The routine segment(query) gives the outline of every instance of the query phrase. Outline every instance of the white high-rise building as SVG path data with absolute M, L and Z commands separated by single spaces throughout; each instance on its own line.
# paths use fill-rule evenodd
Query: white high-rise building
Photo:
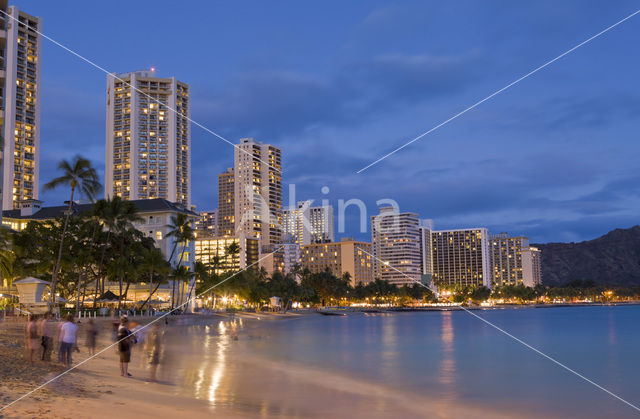
M 432 250 L 433 280 L 436 287 L 451 286 L 478 286 L 482 285 L 491 288 L 491 276 L 489 246 L 489 234 L 487 228 L 469 228 L 449 230 L 432 231 Z
M 6 12 L 12 17 L 2 16 L 3 31 L 6 35 L 6 47 L 3 62 L 4 89 L 2 93 L 4 112 L 3 135 L 4 139 L 3 160 L 3 182 L 2 188 L 3 211 L 20 207 L 20 201 L 38 198 L 40 139 L 40 106 L 42 37 L 35 31 L 42 32 L 42 19 L 19 10 L 16 6 L 10 6 Z M 6 11 L 6 2 L 2 6 Z
M 261 247 L 267 251 L 274 246 L 281 243 L 282 235 L 282 196 L 281 173 L 281 150 L 273 145 L 257 142 L 252 138 L 242 138 L 234 151 L 234 216 L 236 235 L 243 233 L 248 237 L 255 237 L 260 239 Z
M 422 241 L 423 232 L 420 228 L 421 224 L 418 215 L 413 213 L 398 213 L 394 207 L 380 207 L 379 214 L 371 217 L 373 261 L 374 275 L 376 279 L 386 280 L 397 285 L 410 285 L 422 280 L 423 270 Z
M 191 206 L 191 158 L 189 85 L 172 78 L 158 78 L 153 70 L 107 75 L 107 89 L 105 194 L 107 198 L 117 196 L 131 200 L 161 198 Z
M 334 214 L 333 207 L 329 205 L 311 207 L 311 201 L 302 201 L 297 203 L 296 207 L 283 210 L 283 234 L 292 236 L 295 242 L 300 245 L 307 245 L 313 243 L 322 243 L 333 242 L 335 237 L 334 226 Z

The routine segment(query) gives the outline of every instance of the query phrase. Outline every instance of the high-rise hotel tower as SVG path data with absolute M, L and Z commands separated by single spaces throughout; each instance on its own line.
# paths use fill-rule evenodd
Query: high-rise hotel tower
M 42 20 L 21 11 L 15 6 L 6 7 L 5 1 L 1 10 L 6 10 L 10 17 L 2 15 L 0 21 L 6 40 L 3 57 L 0 57 L 2 64 L 2 84 L 4 88 L 1 94 L 4 119 L 2 127 L 4 140 L 3 157 L 3 180 L 2 189 L 3 211 L 20 207 L 20 201 L 38 198 L 40 135 L 41 52 L 42 48 L 42 37 L 36 32 L 41 32 Z
M 191 203 L 191 158 L 189 85 L 172 78 L 157 78 L 153 70 L 118 74 L 108 74 L 107 79 L 106 153 L 106 178 L 105 193 L 107 198 L 117 196 L 128 200 L 162 198 L 183 204 L 189 207 Z
M 282 233 L 281 225 L 282 221 L 281 150 L 273 145 L 260 143 L 251 138 L 242 138 L 234 151 L 234 226 L 237 234 L 241 233 L 248 237 L 254 237 L 259 238 L 261 247 L 266 248 L 281 243 Z

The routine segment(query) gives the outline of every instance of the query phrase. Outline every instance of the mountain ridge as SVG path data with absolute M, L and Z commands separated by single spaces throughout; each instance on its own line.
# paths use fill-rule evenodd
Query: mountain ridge
M 543 284 L 552 286 L 563 285 L 574 280 L 590 280 L 599 285 L 622 286 L 640 285 L 640 224 L 632 227 L 615 229 L 597 238 L 580 242 L 560 243 L 554 242 L 542 244 L 531 244 L 542 250 L 542 277 Z

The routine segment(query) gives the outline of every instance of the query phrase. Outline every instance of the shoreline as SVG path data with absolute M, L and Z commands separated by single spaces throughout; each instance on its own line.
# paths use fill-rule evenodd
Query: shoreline
M 314 317 L 315 311 L 303 310 L 284 314 L 263 312 L 259 313 L 245 312 L 171 316 L 169 327 L 178 339 L 180 353 L 189 362 L 200 355 L 213 358 L 206 370 L 179 367 L 180 377 L 158 375 L 159 382 L 148 381 L 148 364 L 143 347 L 134 349 L 130 370 L 133 378 L 119 377 L 118 356 L 114 348 L 110 348 L 57 380 L 0 413 L 0 418 L 49 417 L 74 418 L 110 418 L 116 415 L 122 418 L 181 416 L 195 418 L 217 416 L 234 418 L 255 417 L 257 411 L 249 409 L 242 393 L 239 400 L 221 400 L 207 395 L 213 384 L 204 384 L 205 389 L 194 392 L 194 374 L 199 372 L 215 382 L 219 364 L 227 365 L 223 380 L 242 383 L 249 388 L 240 387 L 249 395 L 254 391 L 266 394 L 273 410 L 279 405 L 288 406 L 287 413 L 271 410 L 260 416 L 296 417 L 295 408 L 303 409 L 277 390 L 266 377 L 277 376 L 277 381 L 295 382 L 302 394 L 318 394 L 319 400 L 313 400 L 319 410 L 317 416 L 344 415 L 349 406 L 321 402 L 329 391 L 336 391 L 344 399 L 351 400 L 362 409 L 362 401 L 374 397 L 381 399 L 387 407 L 417 415 L 430 409 L 430 403 L 438 407 L 437 412 L 447 411 L 451 414 L 435 417 L 465 417 L 474 416 L 479 418 L 510 417 L 508 406 L 489 406 L 468 400 L 458 405 L 405 393 L 378 381 L 370 381 L 344 371 L 320 369 L 316 366 L 269 358 L 255 348 L 263 340 L 270 340 L 273 326 L 287 324 L 282 322 Z M 0 397 L 3 405 L 12 401 L 64 371 L 62 367 L 50 364 L 29 365 L 25 358 L 23 345 L 16 346 L 16 341 L 22 338 L 24 322 L 0 323 L 0 365 L 4 380 L 0 382 Z M 98 348 L 104 348 L 113 343 L 108 326 L 115 319 L 99 317 L 96 321 L 101 331 Z M 179 341 L 182 336 L 194 336 L 192 327 L 203 328 L 195 334 L 212 342 L 212 347 L 194 345 L 195 340 Z M 88 357 L 84 344 L 82 325 L 78 333 L 81 353 L 73 353 L 75 363 L 81 362 Z M 241 343 L 236 343 L 228 328 L 233 323 L 240 324 L 237 334 Z M 229 346 L 225 360 L 219 359 L 219 345 L 226 342 Z M 357 412 L 370 417 L 385 417 L 382 413 L 370 414 L 365 409 Z M 145 324 L 154 318 L 133 318 L 140 324 Z M 415 312 L 436 310 L 411 310 Z

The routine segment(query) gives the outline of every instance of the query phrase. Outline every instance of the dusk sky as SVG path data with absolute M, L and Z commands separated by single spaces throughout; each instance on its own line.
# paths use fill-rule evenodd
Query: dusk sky
M 43 33 L 112 72 L 125 72 L 155 67 L 160 78 L 174 76 L 191 85 L 191 118 L 233 142 L 248 136 L 282 147 L 284 192 L 286 198 L 289 182 L 297 185 L 297 199 L 329 199 L 337 211 L 338 199 L 362 198 L 371 214 L 377 213 L 376 199 L 395 199 L 402 209 L 434 220 L 436 229 L 487 226 L 490 231 L 529 235 L 533 242 L 576 241 L 594 238 L 614 228 L 638 224 L 640 203 L 639 142 L 640 93 L 638 89 L 640 14 L 359 175 L 357 170 L 637 10 L 638 2 L 509 2 L 505 1 L 407 2 L 196 2 L 128 1 L 92 2 L 15 1 L 22 10 L 43 18 Z M 104 175 L 106 74 L 50 42 L 43 39 L 41 139 L 41 185 L 56 175 L 56 163 L 77 153 L 90 158 Z M 217 174 L 233 164 L 233 147 L 201 129 L 192 125 L 192 202 L 200 211 L 217 207 Z M 359 233 L 356 207 L 349 208 L 346 235 L 369 239 L 368 233 Z M 40 195 L 47 205 L 61 204 L 68 192 L 62 190 Z M 322 186 L 331 188 L 328 196 L 320 193 Z

